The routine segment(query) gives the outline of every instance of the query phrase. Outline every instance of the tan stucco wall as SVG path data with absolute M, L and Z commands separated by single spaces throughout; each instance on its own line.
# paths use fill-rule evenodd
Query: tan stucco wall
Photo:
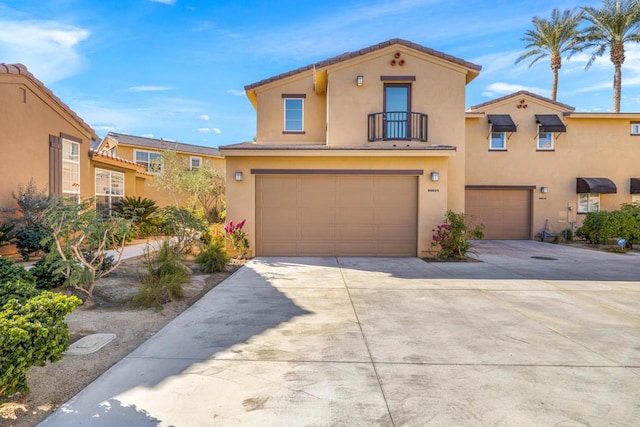
M 489 125 L 486 117 L 467 118 L 467 160 L 466 165 L 468 185 L 535 185 L 533 201 L 533 234 L 540 232 L 548 219 L 548 227 L 553 232 L 558 232 L 570 227 L 573 221 L 578 228 L 585 216 L 577 213 L 576 177 L 607 177 L 617 185 L 617 194 L 601 194 L 601 210 L 614 210 L 619 208 L 621 203 L 630 203 L 629 182 L 630 177 L 640 177 L 640 164 L 638 160 L 640 136 L 630 136 L 630 118 L 624 116 L 606 115 L 581 118 L 563 117 L 563 108 L 526 96 L 522 96 L 482 108 L 486 114 L 510 114 L 518 127 L 508 140 L 506 152 L 489 152 Z M 567 126 L 567 132 L 555 135 L 555 151 L 536 151 L 537 129 L 535 114 L 558 114 Z M 521 99 L 525 100 L 527 108 L 517 108 Z M 548 186 L 548 193 L 542 194 L 539 189 Z M 640 120 L 640 115 L 634 120 Z
M 388 169 L 423 170 L 425 174 L 418 176 L 418 252 L 417 256 L 425 256 L 431 248 L 432 229 L 443 221 L 447 206 L 447 162 L 450 157 L 398 157 L 390 158 L 380 157 L 374 158 L 368 157 L 237 157 L 229 156 L 227 160 L 227 219 L 236 222 L 246 218 L 245 230 L 249 235 L 251 255 L 255 248 L 255 176 L 251 172 L 252 168 L 269 169 Z M 431 182 L 429 174 L 431 170 L 440 170 L 440 182 Z M 243 172 L 244 177 L 243 181 L 235 181 L 234 175 L 237 170 Z
M 144 189 L 143 193 L 146 197 L 156 201 L 158 206 L 163 207 L 170 205 L 174 203 L 169 195 L 165 192 L 154 187 L 153 182 L 153 178 L 145 180 L 145 182 L 137 185 L 144 185 Z M 204 155 L 178 152 L 179 155 L 185 159 L 185 162 L 189 162 L 191 157 L 193 156 L 202 158 L 203 165 L 209 165 L 217 169 L 223 174 L 225 173 L 225 163 L 224 158 Z M 123 159 L 135 162 L 135 158 L 134 151 L 136 150 L 161 153 L 163 151 L 155 150 L 144 147 L 137 148 L 132 146 L 128 146 L 120 144 L 117 148 L 117 156 Z
M 91 134 L 70 115 L 54 102 L 35 85 L 24 76 L 0 74 L 0 145 L 2 152 L 0 159 L 0 207 L 15 207 L 11 193 L 16 192 L 19 184 L 26 185 L 32 177 L 39 188 L 49 189 L 49 135 L 59 136 L 64 133 L 81 139 L 80 154 L 80 188 L 82 197 L 91 197 L 93 193 L 88 156 Z

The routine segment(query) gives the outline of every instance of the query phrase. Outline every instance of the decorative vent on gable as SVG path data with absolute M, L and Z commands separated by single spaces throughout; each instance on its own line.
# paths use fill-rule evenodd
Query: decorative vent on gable
M 391 67 L 392 66 L 396 66 L 396 65 L 400 66 L 404 66 L 405 64 L 405 60 L 402 58 L 400 57 L 402 56 L 401 52 L 397 51 L 393 56 L 393 58 L 390 62 Z

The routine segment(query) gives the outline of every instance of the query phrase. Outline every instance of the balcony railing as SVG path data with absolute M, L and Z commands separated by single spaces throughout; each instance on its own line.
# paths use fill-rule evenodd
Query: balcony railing
M 373 113 L 368 115 L 368 141 L 394 140 L 410 140 L 427 141 L 427 136 L 428 118 L 426 114 L 411 112 L 382 112 L 378 113 Z

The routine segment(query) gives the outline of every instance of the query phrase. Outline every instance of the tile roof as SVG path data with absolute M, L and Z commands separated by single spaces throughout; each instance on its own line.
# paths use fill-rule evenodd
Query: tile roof
M 80 125 L 88 131 L 94 141 L 95 140 L 99 139 L 94 130 L 68 106 L 62 101 L 58 97 L 30 72 L 28 70 L 26 66 L 20 63 L 10 64 L 0 63 L 0 74 L 22 75 L 34 84 L 56 104 L 75 119 Z
M 145 166 L 140 165 L 132 161 L 118 157 L 114 156 L 107 152 L 101 152 L 91 149 L 89 152 L 89 157 L 94 158 L 96 157 L 111 160 L 121 164 L 124 168 L 135 170 L 137 174 L 149 176 L 154 176 L 147 172 Z
M 318 69 L 347 60 L 394 45 L 401 45 L 448 61 L 479 72 L 482 68 L 481 66 L 427 47 L 403 39 L 395 38 L 356 51 L 343 53 L 343 54 L 318 62 L 269 78 L 245 86 L 245 90 L 250 90 L 263 85 L 310 70 L 314 68 Z
M 561 103 L 525 90 L 523 90 L 498 98 L 497 98 L 487 102 L 476 105 L 470 107 L 470 110 L 477 110 L 483 107 L 497 103 L 507 99 L 525 95 L 539 100 L 548 103 L 553 104 L 557 106 L 565 109 L 569 111 L 574 111 L 575 108 L 566 104 Z
M 112 139 L 121 144 L 155 149 L 160 150 L 164 150 L 168 149 L 180 152 L 205 155 L 217 157 L 222 157 L 221 153 L 215 148 L 189 144 L 166 140 L 143 137 L 111 132 L 110 132 L 104 137 Z

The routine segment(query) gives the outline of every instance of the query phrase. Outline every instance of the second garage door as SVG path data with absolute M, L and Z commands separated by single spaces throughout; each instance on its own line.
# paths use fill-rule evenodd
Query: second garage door
M 258 175 L 256 179 L 256 255 L 261 256 L 417 256 L 417 191 L 418 185 L 417 176 L 326 175 Z
M 466 189 L 466 214 L 471 216 L 474 224 L 481 223 L 485 225 L 485 239 L 531 239 L 531 190 L 527 189 Z

